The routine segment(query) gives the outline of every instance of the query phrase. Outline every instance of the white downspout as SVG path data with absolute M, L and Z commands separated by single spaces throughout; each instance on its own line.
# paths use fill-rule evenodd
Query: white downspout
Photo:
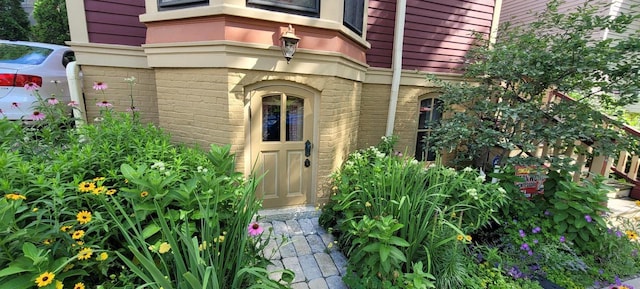
M 392 78 L 390 99 L 389 104 L 388 117 L 386 131 L 386 136 L 392 136 L 394 128 L 396 112 L 402 67 L 403 44 L 405 23 L 406 7 L 406 0 L 398 0 L 397 3 L 395 21 L 393 46 L 392 67 Z
M 84 100 L 82 92 L 82 73 L 80 67 L 75 61 L 68 63 L 66 68 L 66 72 L 68 84 L 71 100 L 77 103 L 77 107 L 73 108 L 73 115 L 76 120 L 76 128 L 83 124 L 87 123 Z

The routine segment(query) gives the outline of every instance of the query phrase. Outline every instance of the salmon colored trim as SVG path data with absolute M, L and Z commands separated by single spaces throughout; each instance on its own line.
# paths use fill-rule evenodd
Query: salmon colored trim
M 173 20 L 147 23 L 146 44 L 172 43 L 206 41 L 224 40 L 248 43 L 253 43 L 280 46 L 280 32 L 289 24 L 230 16 L 212 16 L 187 19 Z M 366 62 L 366 48 L 349 39 L 338 31 L 302 26 L 294 26 L 295 34 L 301 38 L 299 45 L 300 49 L 316 50 L 340 53 L 364 63 Z

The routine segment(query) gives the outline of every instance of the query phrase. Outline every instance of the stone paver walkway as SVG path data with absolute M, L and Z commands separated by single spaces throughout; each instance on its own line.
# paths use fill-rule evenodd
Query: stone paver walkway
M 259 223 L 265 228 L 265 232 L 271 228 L 273 229 L 272 240 L 264 250 L 265 256 L 271 260 L 273 264 L 267 267 L 273 279 L 279 279 L 283 268 L 293 271 L 295 275 L 291 288 L 296 289 L 348 289 L 341 279 L 346 272 L 347 258 L 336 248 L 333 236 L 319 226 L 317 214 L 307 208 L 301 213 L 276 213 L 261 211 L 260 215 L 264 217 Z

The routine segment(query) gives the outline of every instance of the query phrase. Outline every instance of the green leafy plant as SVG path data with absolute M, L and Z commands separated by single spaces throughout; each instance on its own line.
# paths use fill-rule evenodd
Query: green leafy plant
M 565 14 L 558 12 L 560 1 L 549 1 L 547 8 L 532 24 L 519 26 L 503 24 L 499 30 L 497 43 L 492 43 L 480 34 L 475 47 L 466 55 L 463 73 L 467 82 L 438 82 L 443 88 L 439 99 L 443 101 L 444 114 L 451 116 L 434 128 L 428 143 L 434 144 L 436 150 L 454 153 L 458 165 L 474 164 L 489 169 L 494 155 L 501 155 L 500 164 L 550 164 L 552 169 L 580 170 L 571 159 L 561 156 L 538 156 L 534 153 L 543 144 L 556 151 L 571 151 L 576 141 L 593 142 L 593 155 L 612 155 L 620 149 L 637 151 L 637 139 L 622 136 L 615 128 L 619 121 L 609 121 L 598 111 L 593 109 L 593 102 L 600 106 L 619 107 L 636 102 L 640 79 L 637 68 L 639 64 L 640 38 L 630 30 L 630 25 L 639 15 L 621 14 L 615 17 L 598 13 L 602 8 L 590 1 L 585 1 L 585 5 Z M 574 102 L 548 103 L 547 95 L 553 89 L 581 96 Z M 596 37 L 606 30 L 622 33 L 629 32 L 629 37 L 601 40 Z M 592 154 L 585 151 L 577 153 Z

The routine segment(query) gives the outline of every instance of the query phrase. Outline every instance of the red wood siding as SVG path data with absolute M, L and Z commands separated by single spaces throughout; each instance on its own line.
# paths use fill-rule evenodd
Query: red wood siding
M 447 1 L 431 0 L 407 0 L 407 9 L 405 27 L 403 61 L 403 69 L 436 72 L 456 72 L 456 69 L 460 68 L 462 59 L 470 47 L 473 32 L 489 33 L 493 17 L 494 1 L 478 0 L 451 0 Z M 370 0 L 367 39 L 372 46 L 367 55 L 367 61 L 369 65 L 376 67 L 391 68 L 393 32 L 395 13 L 395 1 Z
M 139 46 L 145 43 L 146 29 L 145 25 L 139 22 L 139 15 L 145 13 L 145 5 L 144 0 L 84 0 L 89 40 L 92 43 L 117 44 L 135 46 Z

